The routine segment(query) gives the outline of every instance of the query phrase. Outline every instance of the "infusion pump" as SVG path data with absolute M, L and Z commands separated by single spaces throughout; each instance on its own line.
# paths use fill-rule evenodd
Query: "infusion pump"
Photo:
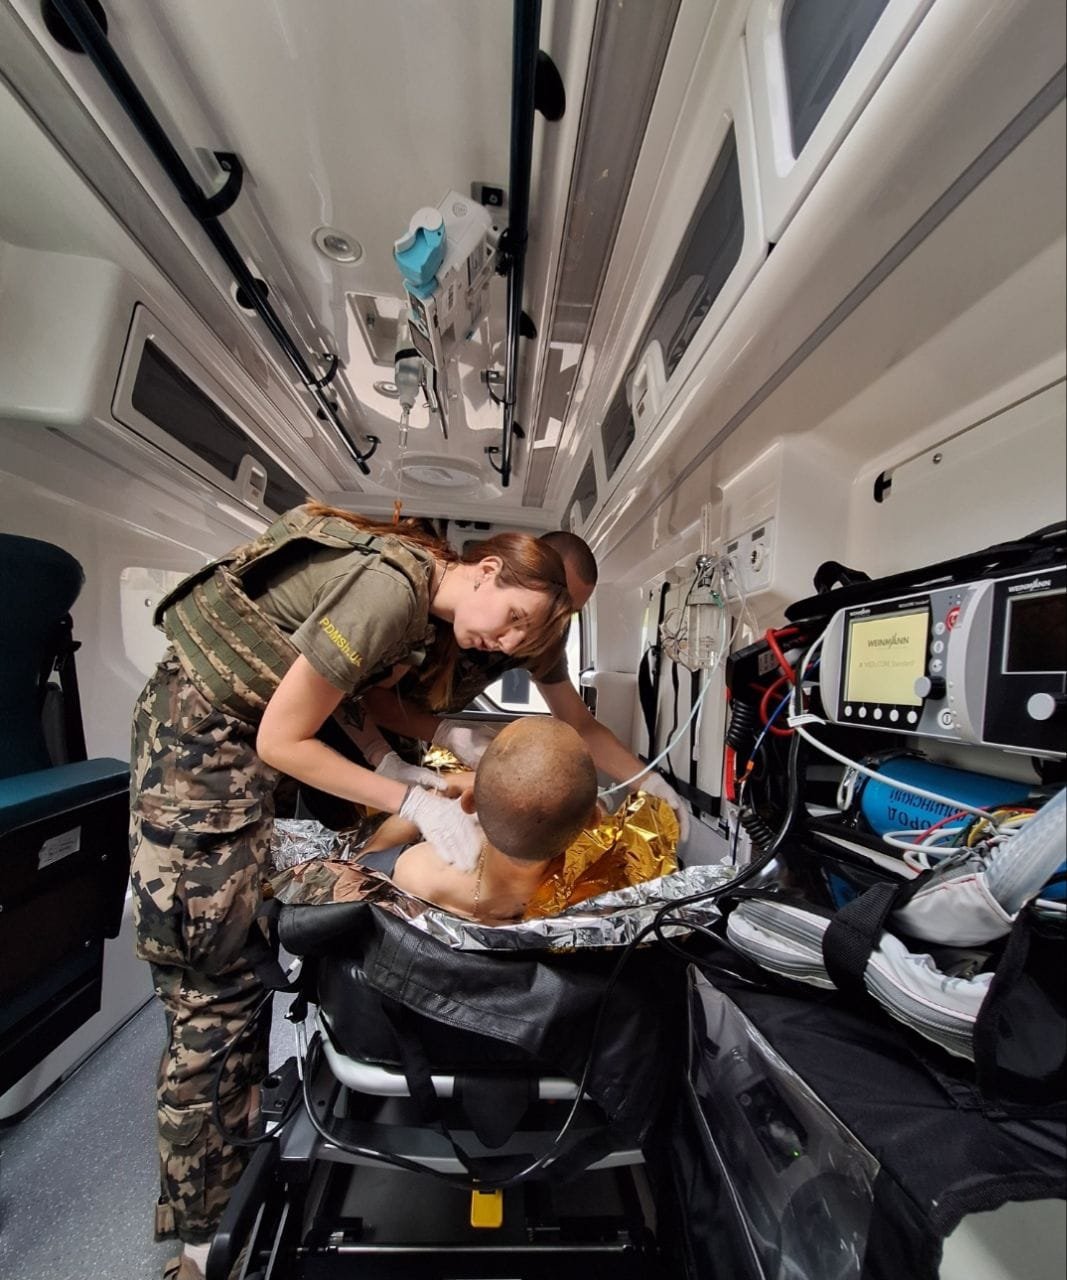
M 962 584 L 924 589 L 912 595 L 842 609 L 832 617 L 823 636 L 820 683 L 825 714 L 834 723 L 999 748 L 1032 755 L 1055 757 L 1067 755 L 1067 572 L 1062 566 Z

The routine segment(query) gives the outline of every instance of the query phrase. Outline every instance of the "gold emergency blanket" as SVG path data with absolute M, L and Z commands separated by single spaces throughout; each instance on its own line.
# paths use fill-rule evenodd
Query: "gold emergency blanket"
M 661 799 L 639 792 L 602 821 L 579 834 L 531 899 L 522 919 L 534 920 L 552 916 L 586 900 L 670 875 L 677 870 L 678 822 L 668 804 Z M 380 875 L 360 868 L 356 851 L 344 835 L 319 828 L 322 837 L 317 841 L 308 829 L 319 824 L 280 822 L 275 835 L 274 864 L 283 874 L 275 878 L 267 897 L 276 894 L 288 903 L 336 902 L 364 898 L 371 889 L 380 892 Z M 286 847 L 291 842 L 305 849 L 303 856 L 291 854 Z
M 446 774 L 471 772 L 470 767 L 458 759 L 448 748 L 436 746 L 430 746 L 421 760 L 423 767 L 439 774 Z
M 597 896 L 672 874 L 678 867 L 676 852 L 679 835 L 678 822 L 669 805 L 662 799 L 641 792 L 627 799 L 617 812 L 579 834 L 567 850 L 559 867 L 550 874 L 531 898 L 523 917 L 527 920 L 557 915 L 568 907 Z

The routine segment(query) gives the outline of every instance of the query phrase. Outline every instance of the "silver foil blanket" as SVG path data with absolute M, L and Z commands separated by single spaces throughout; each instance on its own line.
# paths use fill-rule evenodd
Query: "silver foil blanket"
M 444 943 L 461 950 L 474 951 L 536 950 L 567 951 L 590 947 L 599 948 L 620 947 L 632 941 L 666 903 L 717 888 L 733 878 L 738 869 L 719 865 L 689 867 L 667 876 L 588 899 L 555 916 L 527 920 L 507 925 L 484 925 L 424 904 L 419 915 L 406 915 L 410 923 Z M 720 916 L 713 900 L 682 907 L 671 921 L 663 926 L 664 936 L 683 936 L 690 931 L 687 921 L 705 926 Z
M 280 819 L 275 822 L 271 841 L 270 860 L 275 872 L 280 872 L 316 858 L 346 860 L 352 857 L 367 834 L 359 828 L 349 833 L 335 831 L 312 819 Z
M 699 865 L 587 899 L 554 915 L 499 925 L 484 924 L 454 914 L 400 890 L 380 872 L 361 869 L 354 861 L 363 833 L 337 833 L 311 820 L 279 820 L 275 825 L 271 859 L 278 874 L 273 883 L 275 895 L 283 902 L 298 904 L 341 900 L 336 893 L 339 861 L 347 861 L 345 900 L 358 898 L 388 910 L 447 945 L 467 951 L 570 950 L 581 948 L 611 948 L 625 945 L 651 923 L 657 911 L 667 903 L 719 887 L 734 877 L 736 867 Z M 665 936 L 685 936 L 691 923 L 707 925 L 720 916 L 713 901 L 683 906 L 663 929 Z

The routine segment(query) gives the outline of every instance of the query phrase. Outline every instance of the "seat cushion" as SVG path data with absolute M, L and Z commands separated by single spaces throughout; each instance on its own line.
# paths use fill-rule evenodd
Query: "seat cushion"
M 125 789 L 128 785 L 129 768 L 126 762 L 112 758 L 97 758 L 0 779 L 0 835 L 25 825 Z

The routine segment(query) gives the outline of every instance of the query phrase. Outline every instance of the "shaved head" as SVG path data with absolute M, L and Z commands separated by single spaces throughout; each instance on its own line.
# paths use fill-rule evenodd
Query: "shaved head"
M 596 771 L 591 757 L 576 730 L 558 720 L 544 715 L 515 721 L 498 734 L 479 763 L 474 785 L 474 804 L 488 842 L 511 858 L 529 860 L 544 860 L 561 853 L 593 816 L 596 800 Z
M 545 533 L 539 540 L 554 549 L 563 562 L 567 578 L 568 590 L 575 608 L 580 611 L 588 601 L 598 580 L 598 567 L 594 556 L 588 545 L 581 537 L 568 531 L 558 530 Z

